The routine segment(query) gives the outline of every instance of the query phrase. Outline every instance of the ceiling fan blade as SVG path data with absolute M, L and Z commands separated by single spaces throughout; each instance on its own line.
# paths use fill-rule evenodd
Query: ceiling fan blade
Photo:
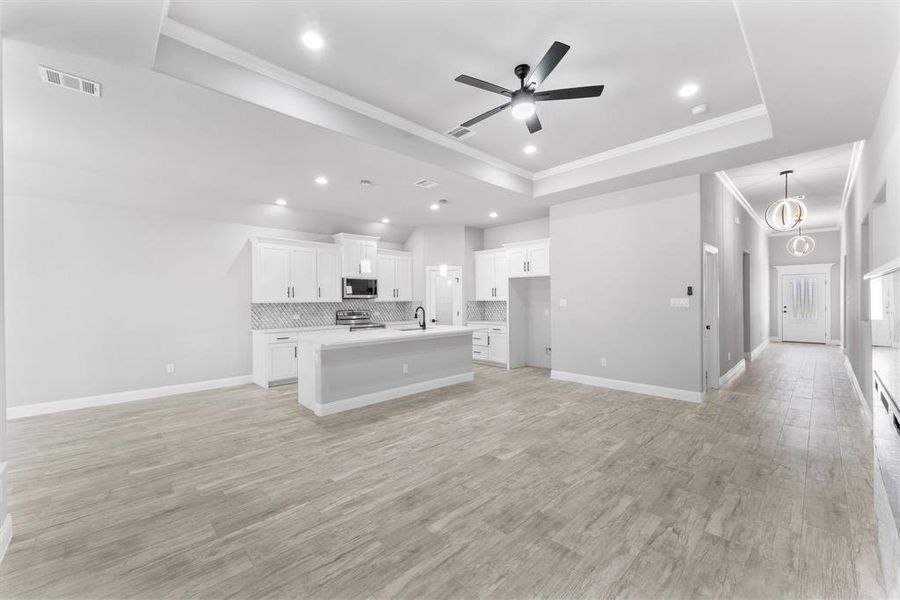
M 488 82 L 466 75 L 461 75 L 454 79 L 455 81 L 481 89 L 487 91 L 507 96 L 511 96 L 513 92 L 512 91 L 495 84 Z
M 532 84 L 537 85 L 541 84 L 555 68 L 571 47 L 558 41 L 555 41 L 538 64 L 532 71 L 525 84 L 528 85 Z
M 510 106 L 510 103 L 506 103 L 506 104 L 496 107 L 477 116 L 461 124 L 461 126 L 467 128 L 502 111 Z
M 604 85 L 596 85 L 594 86 L 589 86 L 551 90 L 536 92 L 534 95 L 534 101 L 547 101 L 597 97 L 601 95 L 604 89 Z
M 526 124 L 530 133 L 533 134 L 542 129 L 541 123 L 536 113 L 530 117 L 526 120 Z

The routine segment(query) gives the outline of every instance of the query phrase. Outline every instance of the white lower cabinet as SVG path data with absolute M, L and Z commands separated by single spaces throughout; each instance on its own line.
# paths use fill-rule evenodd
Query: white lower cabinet
M 297 382 L 298 378 L 298 335 L 296 331 L 280 331 L 276 332 L 262 331 L 252 331 L 252 342 L 253 382 L 264 388 L 274 385 Z
M 483 322 L 469 322 L 469 325 L 477 328 L 473 335 L 473 360 L 489 362 L 507 366 L 508 362 L 508 342 L 507 327 L 505 323 Z

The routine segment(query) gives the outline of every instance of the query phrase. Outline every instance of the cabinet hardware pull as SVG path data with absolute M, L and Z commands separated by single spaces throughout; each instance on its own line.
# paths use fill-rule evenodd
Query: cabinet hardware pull
M 290 286 L 288 286 L 286 292 L 287 297 L 290 297 Z
M 275 339 L 279 340 L 286 340 L 290 338 L 288 337 L 279 337 Z
M 318 297 L 321 297 L 321 287 L 318 287 Z
M 297 357 L 297 348 L 295 345 L 294 350 L 294 355 L 296 359 Z

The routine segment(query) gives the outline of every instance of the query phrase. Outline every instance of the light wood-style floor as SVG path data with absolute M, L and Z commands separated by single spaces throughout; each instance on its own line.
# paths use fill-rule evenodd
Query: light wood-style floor
M 308 597 L 312 598 L 469 597 L 525 598 L 602 597 L 883 597 L 873 520 L 871 437 L 836 348 L 774 344 L 738 380 L 698 405 L 549 380 L 548 371 L 479 368 L 475 382 L 333 417 L 317 418 L 295 404 L 295 385 L 264 391 L 252 386 L 18 420 L 9 423 L 11 500 L 15 536 L 0 570 L 1 597 Z

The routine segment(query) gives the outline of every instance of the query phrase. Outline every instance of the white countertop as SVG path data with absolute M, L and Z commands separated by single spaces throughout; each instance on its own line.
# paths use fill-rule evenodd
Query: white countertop
M 306 333 L 300 333 L 299 344 L 307 344 L 317 348 L 331 348 L 360 346 L 417 340 L 418 339 L 470 335 L 474 332 L 471 327 L 449 326 L 430 326 L 424 330 L 417 328 L 409 330 L 385 329 L 359 330 L 352 332 L 347 329 Z
M 349 331 L 349 325 L 318 325 L 314 326 L 285 327 L 261 329 L 253 329 L 252 332 L 272 333 L 285 332 L 295 332 L 293 333 L 320 331 L 340 331 L 342 330 Z M 394 321 L 384 322 L 386 327 L 391 327 L 400 325 L 417 324 L 416 320 L 412 319 L 403 321 Z

